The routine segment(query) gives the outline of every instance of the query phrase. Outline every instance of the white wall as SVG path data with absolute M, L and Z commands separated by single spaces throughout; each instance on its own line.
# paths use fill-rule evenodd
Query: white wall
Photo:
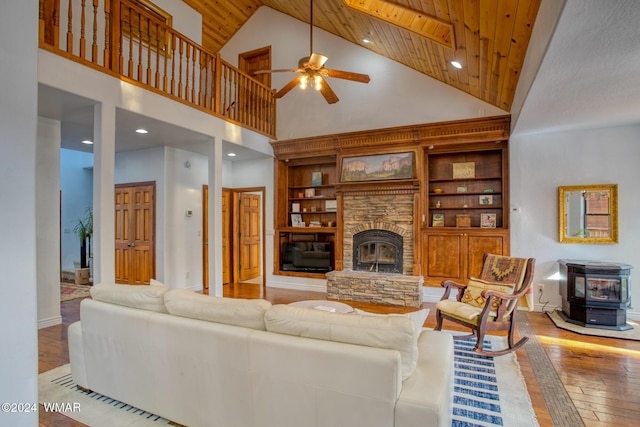
M 185 288 L 200 290 L 203 284 L 202 271 L 202 185 L 207 184 L 208 170 L 208 157 L 180 149 L 166 147 L 158 148 L 123 152 L 116 154 L 116 184 L 152 181 L 156 183 L 156 278 L 172 288 Z M 186 216 L 186 210 L 191 210 L 193 214 L 190 218 Z M 185 167 L 185 162 L 189 162 L 189 167 Z
M 36 157 L 36 222 L 37 238 L 36 242 L 38 319 L 38 328 L 61 324 L 60 303 L 60 198 L 58 188 L 60 188 L 60 171 L 58 166 L 60 157 L 60 132 L 61 126 L 59 121 L 38 118 L 38 127 Z
M 4 280 L 0 288 L 0 323 L 3 327 L 2 345 L 4 349 L 0 366 L 0 402 L 38 402 L 37 389 L 38 355 L 37 351 L 36 254 L 36 180 L 37 82 L 38 10 L 36 2 L 17 0 L 3 0 L 0 4 L 0 57 L 4 58 L 0 63 L 0 130 L 0 177 L 3 184 L 0 188 L 0 268 Z M 15 413 L 0 411 L 0 425 L 20 427 L 38 425 L 38 412 Z
M 513 135 L 510 140 L 511 206 L 520 208 L 521 213 L 511 213 L 511 253 L 515 256 L 536 257 L 536 271 L 533 284 L 544 283 L 546 289 L 540 302 L 537 287 L 535 299 L 538 310 L 542 307 L 541 302 L 550 301 L 545 310 L 561 304 L 556 275 L 558 271 L 557 259 L 584 259 L 614 261 L 632 265 L 632 308 L 628 313 L 629 317 L 640 319 L 640 253 L 640 224 L 635 213 L 640 211 L 640 199 L 638 195 L 638 184 L 640 180 L 640 171 L 637 166 L 640 159 L 640 125 L 588 130 L 527 135 Z M 576 244 L 558 243 L 558 217 L 557 186 L 581 184 L 618 184 L 619 244 L 608 245 Z
M 329 57 L 324 67 L 368 74 L 372 80 L 366 84 L 331 78 L 326 79 L 341 101 L 330 106 L 320 94 L 310 88 L 304 91 L 296 88 L 277 101 L 277 139 L 287 139 L 344 132 L 505 114 L 502 110 L 460 91 L 322 30 L 314 27 L 314 50 Z M 309 25 L 267 7 L 263 5 L 221 50 L 221 56 L 227 61 L 237 66 L 238 53 L 272 45 L 272 68 L 277 69 L 296 68 L 299 58 L 309 56 Z M 294 73 L 273 73 L 272 86 L 278 90 L 297 75 Z
M 124 184 L 146 182 L 154 182 L 156 186 L 155 214 L 156 216 L 156 235 L 155 247 L 156 253 L 156 279 L 161 281 L 165 280 L 165 232 L 166 228 L 165 221 L 166 213 L 165 208 L 166 198 L 165 167 L 165 147 L 159 147 L 150 149 L 129 151 L 116 154 L 115 161 L 115 184 Z
M 165 284 L 173 288 L 187 288 L 200 291 L 203 287 L 203 254 L 202 250 L 203 240 L 203 213 L 202 186 L 208 182 L 208 157 L 179 149 L 167 148 L 165 153 L 166 177 L 166 194 L 165 213 L 166 223 L 164 227 L 165 241 L 165 272 L 164 276 Z M 192 211 L 192 216 L 187 216 L 186 210 Z M 189 162 L 187 168 L 184 162 Z

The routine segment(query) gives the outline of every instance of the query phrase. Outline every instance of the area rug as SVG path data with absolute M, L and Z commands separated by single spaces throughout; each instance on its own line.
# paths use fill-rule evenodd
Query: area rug
M 63 302 L 75 299 L 88 297 L 91 287 L 88 285 L 78 285 L 74 283 L 61 282 L 60 287 L 60 294 L 61 302 Z
M 622 331 L 594 328 L 588 328 L 565 321 L 561 316 L 557 310 L 552 312 L 547 313 L 548 316 L 558 328 L 568 330 L 579 334 L 604 337 L 633 340 L 640 341 L 640 325 L 638 322 L 627 320 L 628 325 L 632 326 L 631 330 Z
M 169 421 L 160 417 L 97 393 L 84 391 L 78 388 L 71 377 L 70 365 L 66 364 L 47 372 L 40 374 L 38 379 L 39 401 L 45 411 L 56 411 L 74 420 L 93 427 L 103 427 L 124 426 L 137 427 L 169 425 Z
M 480 355 L 473 351 L 474 340 L 460 340 L 454 342 L 454 385 L 452 427 L 485 427 L 489 426 L 530 427 L 538 426 L 528 393 L 515 354 L 511 354 L 494 358 Z M 60 412 L 77 421 L 95 427 L 120 425 L 135 426 L 154 426 L 170 424 L 167 420 L 94 392 L 86 392 L 77 388 L 71 377 L 69 363 L 39 375 L 39 402 L 45 404 L 57 404 L 63 408 Z M 484 347 L 489 350 L 493 347 L 500 348 L 505 345 L 505 338 L 490 336 L 485 341 Z
M 452 427 L 472 427 L 493 426 L 526 427 L 539 426 L 515 353 L 497 357 L 491 357 L 483 356 L 473 351 L 475 339 L 454 341 L 454 385 Z M 484 349 L 501 348 L 506 347 L 506 337 L 488 336 L 485 340 Z

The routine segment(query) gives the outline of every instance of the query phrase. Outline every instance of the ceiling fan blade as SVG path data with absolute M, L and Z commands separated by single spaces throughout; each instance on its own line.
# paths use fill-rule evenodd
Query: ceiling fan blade
M 258 70 L 253 72 L 252 74 L 254 75 L 259 74 L 263 74 L 281 72 L 299 72 L 304 70 L 298 69 L 276 69 L 274 70 Z
M 326 68 L 321 71 L 322 75 L 329 77 L 338 78 L 353 81 L 364 83 L 369 83 L 370 79 L 369 75 L 339 70 L 327 69 Z
M 280 98 L 287 94 L 290 91 L 299 84 L 302 77 L 303 76 L 299 75 L 292 80 L 275 94 L 275 98 Z
M 321 85 L 319 90 L 325 99 L 329 104 L 333 104 L 339 101 L 339 99 L 333 90 L 329 86 L 327 81 L 323 78 L 321 78 L 322 80 Z
M 324 64 L 328 59 L 328 58 L 320 54 L 312 53 L 308 61 L 308 64 L 309 68 L 317 70 L 318 69 L 322 68 Z

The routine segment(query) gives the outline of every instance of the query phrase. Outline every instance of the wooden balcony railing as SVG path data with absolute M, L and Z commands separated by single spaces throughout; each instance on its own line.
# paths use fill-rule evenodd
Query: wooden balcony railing
M 224 61 L 217 54 L 209 52 L 172 28 L 170 17 L 145 6 L 145 2 L 138 2 L 134 0 L 39 0 L 40 47 L 80 63 L 122 79 L 270 137 L 275 138 L 275 91 Z

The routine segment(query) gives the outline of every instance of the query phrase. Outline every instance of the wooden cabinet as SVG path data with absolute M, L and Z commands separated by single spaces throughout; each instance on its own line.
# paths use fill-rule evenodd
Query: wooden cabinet
M 483 254 L 487 252 L 497 254 L 509 254 L 508 207 L 508 157 L 506 141 L 490 142 L 463 146 L 445 146 L 425 150 L 425 164 L 426 188 L 425 207 L 426 217 L 424 223 L 422 241 L 423 256 L 422 271 L 426 285 L 438 286 L 444 278 L 463 282 L 480 274 Z
M 319 157 L 289 160 L 278 160 L 276 164 L 277 183 L 279 196 L 276 200 L 276 226 L 278 248 L 274 257 L 275 263 L 274 269 L 277 274 L 290 275 L 300 275 L 314 277 L 324 277 L 324 272 L 315 271 L 314 267 L 283 265 L 284 259 L 283 247 L 285 243 L 300 242 L 329 242 L 332 248 L 335 241 L 337 219 L 336 178 L 336 156 L 330 156 Z M 334 250 L 331 250 L 329 270 L 333 270 L 335 265 Z
M 437 229 L 425 230 L 422 235 L 422 247 L 424 252 L 423 267 L 423 275 L 425 279 L 425 285 L 439 286 L 443 280 L 448 279 L 464 283 L 471 277 L 478 277 L 481 271 L 484 253 L 509 254 L 509 231 L 503 229 L 487 230 L 455 229 L 444 229 Z

